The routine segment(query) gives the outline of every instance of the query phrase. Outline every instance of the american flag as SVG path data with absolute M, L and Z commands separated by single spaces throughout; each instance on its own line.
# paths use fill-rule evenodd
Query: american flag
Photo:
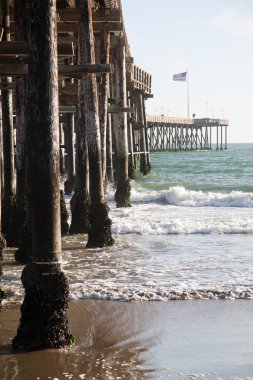
M 184 73 L 174 74 L 173 76 L 173 80 L 176 81 L 186 81 L 187 73 L 188 72 L 182 72 Z

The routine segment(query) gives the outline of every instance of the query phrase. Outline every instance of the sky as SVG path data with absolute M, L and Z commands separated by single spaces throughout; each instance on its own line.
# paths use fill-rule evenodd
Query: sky
M 157 115 L 161 114 L 178 117 L 187 117 L 187 83 L 172 81 L 173 74 L 188 71 L 190 115 L 195 114 L 198 118 L 205 117 L 224 118 L 229 119 L 228 142 L 235 143 L 253 143 L 253 0 L 122 0 L 123 12 L 126 30 L 134 63 L 152 75 L 152 91 L 154 98 L 147 101 L 147 114 Z

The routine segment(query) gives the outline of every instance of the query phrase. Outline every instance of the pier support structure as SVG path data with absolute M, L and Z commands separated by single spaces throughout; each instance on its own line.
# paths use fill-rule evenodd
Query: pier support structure
M 194 119 L 152 116 L 148 116 L 148 141 L 150 152 L 163 151 L 200 150 L 207 150 L 212 149 L 213 145 L 212 138 L 212 129 L 216 130 L 216 149 L 219 150 L 227 149 L 227 134 L 228 120 L 218 119 Z M 225 142 L 223 139 L 223 134 L 225 128 Z
M 25 288 L 25 298 L 21 310 L 21 320 L 13 345 L 16 350 L 24 350 L 67 346 L 74 341 L 69 331 L 66 315 L 69 299 L 68 281 L 61 270 L 61 233 L 67 232 L 67 213 L 64 202 L 64 195 L 60 188 L 60 181 L 66 174 L 63 169 L 60 179 L 60 152 L 64 153 L 61 164 L 67 162 L 67 181 L 65 185 L 66 193 L 75 190 L 70 204 L 72 215 L 70 233 L 88 233 L 87 247 L 102 247 L 112 245 L 111 224 L 104 195 L 104 186 L 109 181 L 116 185 L 115 199 L 118 207 L 126 207 L 130 205 L 129 161 L 136 166 L 144 156 L 142 171 L 146 175 L 148 163 L 147 126 L 145 119 L 145 97 L 151 95 L 151 76 L 133 64 L 123 19 L 121 0 L 110 1 L 104 0 L 46 0 L 42 2 L 31 0 L 2 0 L 0 14 L 0 85 L 3 116 L 4 160 L 4 195 L 11 194 L 11 199 L 15 197 L 15 180 L 16 176 L 18 207 L 19 223 L 15 225 L 15 232 L 19 231 L 19 240 L 24 240 L 15 254 L 16 260 L 27 264 L 22 273 L 22 282 Z M 3 215 L 12 220 L 10 203 Z M 137 105 L 133 98 L 137 88 L 141 102 Z M 16 128 L 16 140 L 13 132 L 13 114 Z M 13 161 L 16 153 L 16 167 Z M 63 137 L 59 142 L 60 131 Z M 62 210 L 62 226 L 60 216 Z
M 109 217 L 109 209 L 105 201 L 104 194 L 104 185 L 102 171 L 102 160 L 98 104 L 97 83 L 95 74 L 90 73 L 82 77 L 79 90 L 81 95 L 80 99 L 82 103 L 80 107 L 83 113 L 82 117 L 85 123 L 86 137 L 87 135 L 88 156 L 90 175 L 90 202 L 89 216 L 90 228 L 88 232 L 88 238 L 87 247 L 101 247 L 113 245 L 113 240 L 111 234 L 111 221 Z M 92 11 L 91 0 L 79 0 L 80 17 L 78 26 L 79 34 L 79 57 L 82 63 L 91 64 L 95 64 L 95 58 L 94 41 L 92 19 Z
M 146 111 L 145 102 L 148 98 L 152 98 L 151 89 L 151 75 L 146 72 L 139 67 L 133 64 L 133 60 L 132 57 L 127 57 L 127 85 L 129 104 L 130 110 L 129 108 L 130 115 L 128 118 L 129 153 L 130 163 L 130 169 L 133 173 L 137 168 L 137 165 L 140 164 L 140 170 L 143 175 L 147 175 L 151 169 L 148 139 L 148 129 Z
M 18 241 L 18 249 L 15 253 L 15 260 L 22 263 L 27 263 L 31 258 L 32 243 L 31 232 L 31 226 L 29 225 L 27 209 L 26 194 L 26 180 L 27 176 L 26 169 L 26 148 L 27 100 L 28 93 L 27 90 L 27 76 L 23 76 L 16 79 L 15 90 L 16 132 L 16 191 L 17 213 L 17 221 L 18 229 L 17 227 Z M 15 0 L 14 5 L 15 37 L 15 41 L 26 41 L 24 17 L 25 0 Z
M 127 125 L 127 113 L 123 110 L 127 105 L 126 71 L 126 54 L 124 38 L 118 37 L 118 43 L 115 48 L 114 64 L 115 70 L 113 89 L 114 93 L 113 94 L 117 104 L 122 110 L 117 113 L 113 114 L 114 120 L 113 127 L 114 125 L 115 147 L 116 182 L 117 180 L 116 187 L 115 199 L 117 207 L 126 207 L 130 206 L 130 196 L 131 188 L 128 173 L 128 148 Z
M 1 231 L 2 221 L 2 211 L 1 207 L 2 199 L 2 158 L 0 155 L 0 261 L 1 261 L 3 257 L 2 255 L 3 249 L 4 249 L 6 245 L 6 241 L 3 236 Z M 2 119 L 1 102 L 0 103 L 0 154 L 2 151 L 2 125 L 1 121 Z
M 29 187 L 27 193 L 32 211 L 32 263 L 26 265 L 22 274 L 22 282 L 25 289 L 25 297 L 21 310 L 21 319 L 17 334 L 13 341 L 13 348 L 19 351 L 47 348 L 57 348 L 69 346 L 73 341 L 73 337 L 69 331 L 66 311 L 69 301 L 69 287 L 67 277 L 61 270 L 60 198 L 59 171 L 59 137 L 58 104 L 57 46 L 56 27 L 56 0 L 47 0 L 42 3 L 26 0 L 26 7 L 27 35 L 29 50 L 28 59 L 29 75 L 28 79 L 29 85 L 28 101 L 30 106 L 29 110 L 27 128 L 28 163 L 27 170 Z
M 66 143 L 67 167 L 67 178 L 64 184 L 65 193 L 69 195 L 70 194 L 71 194 L 74 189 L 75 181 L 76 170 L 75 157 L 75 146 L 74 148 L 75 142 L 74 135 L 75 135 L 74 131 L 75 127 L 75 114 L 73 113 L 66 113 L 65 120 L 65 139 Z
M 101 76 L 99 88 L 99 121 L 100 125 L 101 145 L 102 167 L 102 171 L 103 181 L 105 181 L 106 175 L 106 160 L 107 156 L 106 151 L 106 145 L 107 139 L 106 139 L 108 116 L 108 105 L 109 83 L 109 74 L 107 73 Z M 110 60 L 110 33 L 108 30 L 107 25 L 105 25 L 104 29 L 101 33 L 100 48 L 100 63 L 105 64 L 109 64 Z
M 18 241 L 17 230 L 16 196 L 15 181 L 14 150 L 14 141 L 13 118 L 13 105 L 12 90 L 9 85 L 12 83 L 12 78 L 8 76 L 1 78 L 1 82 L 6 85 L 6 89 L 2 89 L 2 118 L 3 140 L 3 157 L 4 185 L 2 207 L 2 225 L 3 231 L 6 236 L 7 244 L 9 246 L 17 246 Z M 2 8 L 3 12 L 3 25 L 4 27 L 3 38 L 6 42 L 10 42 L 10 13 L 9 0 L 3 0 Z

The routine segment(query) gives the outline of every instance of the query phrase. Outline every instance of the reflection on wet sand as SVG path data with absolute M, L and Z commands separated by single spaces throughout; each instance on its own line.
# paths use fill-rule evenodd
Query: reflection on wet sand
M 11 351 L 11 341 L 15 335 L 18 324 L 19 314 L 17 306 L 6 306 L 0 313 L 0 380 L 62 380 L 66 379 L 103 380 L 153 380 L 201 378 L 202 380 L 231 379 L 239 378 L 244 380 L 253 378 L 253 366 L 252 361 L 253 353 L 252 336 L 253 302 L 244 300 L 234 301 L 208 301 L 142 302 L 131 303 L 94 300 L 77 300 L 71 302 L 69 313 L 70 327 L 77 340 L 76 346 L 66 350 L 49 350 L 16 354 Z
M 49 350 L 27 353 L 16 354 L 12 352 L 10 344 L 16 328 L 19 316 L 16 310 L 11 309 L 3 311 L 0 317 L 0 328 L 8 319 L 8 328 L 0 338 L 0 366 L 1 380 L 19 380 L 46 379 L 50 378 L 57 379 L 111 379 L 150 379 L 152 371 L 142 368 L 144 363 L 140 356 L 151 345 L 143 330 L 142 323 L 133 306 L 131 314 L 122 312 L 124 305 L 119 303 L 95 301 L 74 301 L 71 306 L 69 316 L 72 330 L 77 339 L 77 345 L 67 350 Z

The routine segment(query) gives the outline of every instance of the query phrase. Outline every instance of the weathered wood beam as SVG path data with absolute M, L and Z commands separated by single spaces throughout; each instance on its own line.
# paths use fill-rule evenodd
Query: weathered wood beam
M 95 22 L 94 24 L 93 31 L 96 32 L 102 32 L 105 26 L 106 23 L 108 31 L 113 32 L 119 32 L 124 30 L 123 22 L 107 22 L 109 23 L 101 22 Z M 57 29 L 58 33 L 77 33 L 78 31 L 78 26 L 76 22 L 58 22 L 57 25 Z
M 103 10 L 102 10 L 95 12 L 93 15 L 93 27 L 95 26 L 94 24 L 98 22 L 109 22 L 107 23 L 114 22 L 120 22 L 122 21 L 121 16 L 119 12 L 109 12 L 106 14 L 107 13 Z
M 0 56 L 0 63 L 8 64 L 11 63 L 17 63 L 17 61 L 16 57 L 12 57 Z
M 1 63 L 0 64 L 0 76 L 12 76 L 23 75 L 27 75 L 28 73 L 28 68 L 27 64 L 20 64 L 22 63 L 17 64 L 7 63 L 9 64 Z
M 79 13 L 78 9 L 74 8 L 67 8 L 65 9 L 58 9 L 57 12 L 57 17 L 58 21 L 73 21 L 77 22 L 79 17 Z
M 59 113 L 61 114 L 70 113 L 76 113 L 76 106 L 62 106 L 60 105 L 59 109 Z
M 115 22 L 122 21 L 119 12 L 111 12 L 111 9 L 107 8 L 105 8 L 105 9 L 97 11 L 93 13 L 93 23 L 100 22 Z M 58 21 L 73 22 L 78 22 L 79 16 L 80 18 L 80 13 L 78 9 L 74 8 L 68 8 L 64 9 L 58 9 L 57 13 L 58 19 Z
M 28 46 L 26 41 L 1 41 L 0 44 L 0 56 L 27 56 L 28 50 Z M 72 41 L 60 41 L 62 42 L 58 42 L 57 46 L 58 50 L 58 56 L 62 56 L 66 57 L 75 55 L 74 54 L 74 50 Z
M 63 89 L 59 89 L 60 94 L 59 97 L 59 101 L 62 106 L 68 106 L 77 105 L 78 103 L 78 99 L 77 92 L 71 94 L 71 93 L 67 91 L 66 93 L 63 92 L 64 88 Z M 112 106 L 108 106 L 108 113 L 134 113 L 135 111 L 134 107 L 128 107 Z M 73 89 L 76 90 L 78 89 Z
M 0 83 L 0 90 L 4 90 L 15 89 L 16 85 L 16 83 L 10 82 L 4 82 L 6 83 L 2 82 L 4 83 Z
M 57 32 L 60 33 L 77 33 L 78 31 L 78 27 L 76 22 L 58 22 L 57 25 Z
M 93 31 L 95 32 L 102 32 L 104 29 L 106 23 L 107 29 L 108 31 L 113 32 L 123 32 L 124 30 L 124 26 L 123 22 L 107 22 L 109 23 L 102 22 L 98 22 L 94 23 Z
M 73 106 L 78 104 L 78 96 L 76 95 L 74 96 L 73 94 L 72 96 L 68 95 L 59 95 L 59 104 L 62 106 Z
M 109 64 L 83 64 L 81 65 L 76 65 L 70 66 L 66 65 L 62 65 L 58 67 L 58 71 L 60 75 L 72 76 L 71 75 L 71 74 L 75 74 L 75 75 L 79 74 L 83 74 L 94 73 L 94 74 L 98 73 L 102 74 L 109 73 L 112 71 L 112 66 Z
M 134 130 L 136 130 L 144 128 L 144 124 L 140 122 L 134 122 L 136 123 L 132 123 L 132 126 Z
M 67 83 L 69 84 L 66 84 L 62 87 L 59 86 L 59 93 L 62 95 L 76 95 L 77 97 L 78 91 L 78 86 L 77 84 L 73 84 Z
M 94 73 L 100 73 L 98 74 L 106 73 L 110 73 L 112 69 L 110 64 L 96 64 L 92 65 L 87 64 L 83 65 L 72 65 L 74 66 L 60 65 L 58 67 L 58 74 L 61 76 L 77 78 L 83 74 Z M 14 64 L 8 64 L 0 63 L 0 76 L 13 76 L 28 75 L 28 68 L 27 64 L 18 63 Z
M 76 45 L 77 47 L 78 39 L 77 41 L 77 36 L 73 35 L 63 35 L 65 36 L 59 35 L 58 38 L 58 42 L 64 42 L 69 41 L 73 43 L 75 47 Z
M 133 107 L 122 107 L 114 105 L 112 105 L 108 107 L 108 113 L 134 113 L 135 111 Z

